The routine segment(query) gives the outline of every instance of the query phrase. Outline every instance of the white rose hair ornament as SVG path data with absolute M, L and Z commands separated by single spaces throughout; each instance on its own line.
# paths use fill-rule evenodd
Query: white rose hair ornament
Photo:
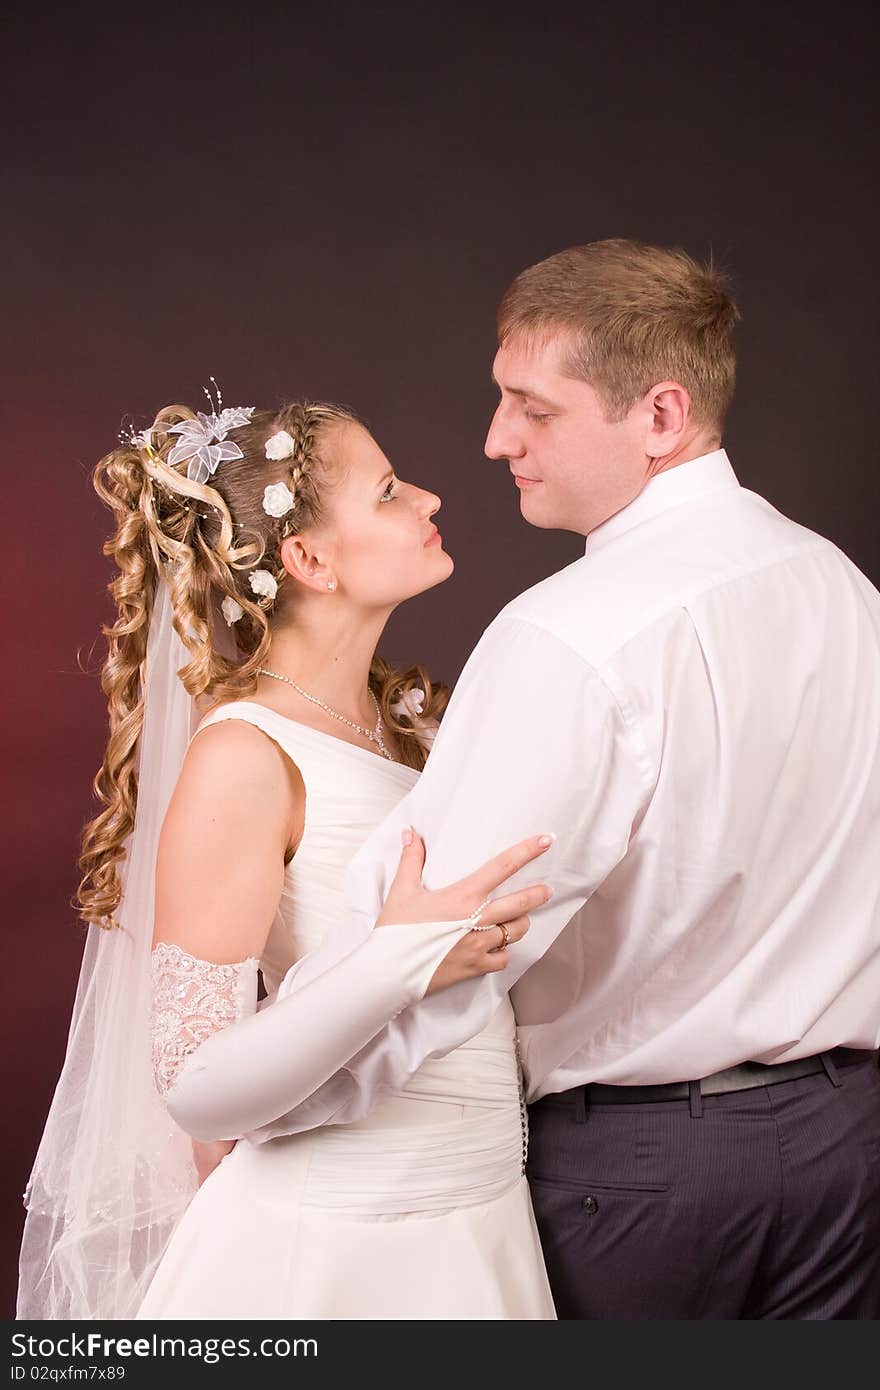
M 267 486 L 264 490 L 262 505 L 265 512 L 270 516 L 277 519 L 287 515 L 296 505 L 296 493 L 283 480 Z M 265 443 L 265 458 L 274 461 L 280 461 L 290 458 L 294 455 L 296 446 L 293 438 L 286 429 L 275 432 Z
M 425 691 L 419 686 L 413 686 L 403 692 L 400 700 L 390 705 L 390 712 L 399 720 L 405 719 L 409 721 L 419 741 L 428 752 L 440 727 L 436 719 L 424 717 Z
M 262 500 L 262 507 L 266 514 L 274 519 L 280 519 L 292 511 L 297 503 L 295 493 L 282 479 L 265 487 Z M 280 461 L 292 457 L 295 451 L 295 442 L 287 430 L 281 430 L 272 435 L 265 443 L 265 457 L 273 461 Z M 249 585 L 255 595 L 265 597 L 271 604 L 277 595 L 278 584 L 271 572 L 265 569 L 256 569 L 249 575 Z M 235 600 L 227 597 L 221 606 L 224 618 L 229 626 L 242 618 L 244 610 Z M 229 416 L 245 412 L 225 411 L 222 416 Z M 241 457 L 239 450 L 236 455 L 228 454 L 223 457 Z M 175 449 L 169 457 L 169 462 L 174 459 Z

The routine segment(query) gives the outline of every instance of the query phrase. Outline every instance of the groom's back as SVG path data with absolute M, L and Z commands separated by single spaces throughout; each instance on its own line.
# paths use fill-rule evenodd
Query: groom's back
M 627 852 L 551 952 L 553 970 L 566 950 L 585 980 L 593 1035 L 577 1049 L 589 1073 L 610 1081 L 665 1079 L 670 1044 L 663 1036 L 674 1026 L 676 1062 L 696 1076 L 739 1061 L 732 1032 L 742 1031 L 742 1058 L 805 1056 L 836 1044 L 875 1047 L 878 919 L 878 830 L 880 826 L 880 594 L 834 545 L 786 518 L 754 493 L 729 486 L 616 527 L 617 517 L 591 535 L 584 558 L 515 600 L 505 613 L 548 629 L 592 666 L 613 695 L 640 746 L 653 790 L 645 814 L 633 832 Z M 539 1024 L 542 962 L 516 987 L 519 1018 Z

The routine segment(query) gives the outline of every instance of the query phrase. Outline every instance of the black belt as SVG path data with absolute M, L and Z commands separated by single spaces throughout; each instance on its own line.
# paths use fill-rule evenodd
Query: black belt
M 544 1099 L 572 1102 L 583 1096 L 591 1104 L 626 1104 L 691 1099 L 691 1087 L 699 1085 L 699 1095 L 708 1096 L 766 1086 L 829 1070 L 826 1059 L 830 1061 L 832 1080 L 834 1067 L 844 1067 L 876 1061 L 877 1051 L 836 1047 L 824 1053 L 800 1059 L 771 1064 L 748 1061 L 693 1082 L 684 1081 L 650 1085 L 612 1085 L 601 1083 L 590 1083 L 559 1093 L 551 1093 Z

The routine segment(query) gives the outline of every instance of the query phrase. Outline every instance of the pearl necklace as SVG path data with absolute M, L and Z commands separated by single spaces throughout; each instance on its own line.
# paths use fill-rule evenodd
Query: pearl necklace
M 376 744 L 382 756 L 388 760 L 394 761 L 392 754 L 388 751 L 383 738 L 381 712 L 378 700 L 370 688 L 369 693 L 376 709 L 377 719 L 375 729 L 371 731 L 363 727 L 332 708 L 320 699 L 312 695 L 290 678 L 261 667 L 257 669 L 257 674 L 262 674 L 279 680 L 289 684 L 301 694 L 304 698 L 320 707 L 332 717 L 352 728 L 370 741 Z

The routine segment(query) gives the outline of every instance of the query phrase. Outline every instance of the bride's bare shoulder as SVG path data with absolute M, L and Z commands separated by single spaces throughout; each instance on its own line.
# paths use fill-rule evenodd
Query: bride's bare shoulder
M 236 718 L 205 726 L 192 738 L 162 825 L 157 853 L 154 940 L 173 943 L 202 960 L 231 962 L 261 955 L 278 903 L 285 868 L 301 839 L 304 814 L 304 793 L 297 769 L 259 729 Z
M 287 752 L 258 726 L 240 718 L 227 718 L 202 727 L 190 742 L 168 811 L 170 819 L 200 817 L 208 812 L 213 820 L 242 824 L 246 821 L 255 826 L 282 821 L 293 827 L 301 816 L 305 800 L 305 789 L 299 768 Z

